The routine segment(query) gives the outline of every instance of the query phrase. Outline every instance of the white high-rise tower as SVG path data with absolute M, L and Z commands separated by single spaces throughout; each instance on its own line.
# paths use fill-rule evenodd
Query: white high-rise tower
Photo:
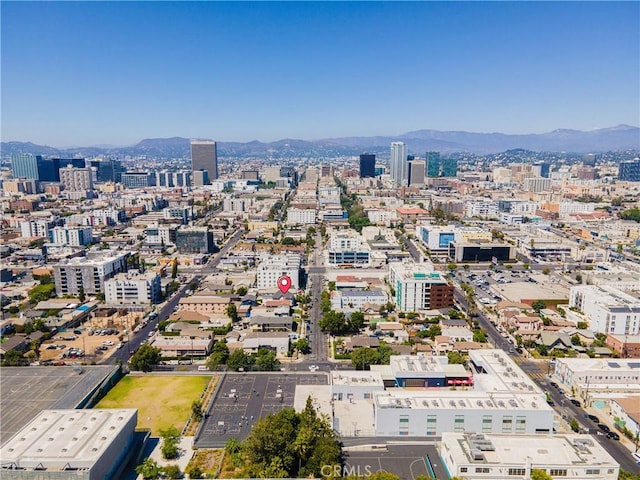
M 407 185 L 408 175 L 407 148 L 406 144 L 402 142 L 391 142 L 391 160 L 390 162 L 391 176 L 398 185 L 405 186 Z

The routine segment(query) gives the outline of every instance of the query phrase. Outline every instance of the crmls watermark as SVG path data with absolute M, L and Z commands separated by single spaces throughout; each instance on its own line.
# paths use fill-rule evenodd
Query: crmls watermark
M 337 478 L 346 477 L 354 475 L 360 477 L 369 477 L 373 472 L 373 471 L 370 465 L 360 466 L 361 465 L 351 466 L 347 465 L 343 466 L 337 465 L 324 465 L 320 472 L 323 478 Z

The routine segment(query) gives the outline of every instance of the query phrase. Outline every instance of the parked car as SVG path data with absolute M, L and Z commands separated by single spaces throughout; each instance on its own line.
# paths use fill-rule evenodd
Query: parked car
M 550 385 L 555 388 L 559 388 L 559 385 L 555 382 L 550 382 Z
M 620 437 L 618 433 L 614 432 L 608 432 L 606 436 L 611 439 L 619 441 L 620 439 Z
M 598 424 L 600 423 L 600 421 L 598 417 L 592 414 L 587 414 L 588 418 L 595 423 Z
M 597 425 L 599 429 L 608 434 L 610 432 L 610 428 L 606 425 L 601 423 Z
M 581 407 L 581 403 L 578 400 L 574 399 L 570 399 L 570 401 L 573 405 L 577 407 Z

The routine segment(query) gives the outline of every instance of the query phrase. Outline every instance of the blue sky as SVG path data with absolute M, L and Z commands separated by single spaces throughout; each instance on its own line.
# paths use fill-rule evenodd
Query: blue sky
M 224 141 L 275 140 L 285 138 L 316 139 L 337 136 L 394 135 L 420 129 L 516 133 L 541 133 L 560 128 L 589 129 L 640 123 L 640 2 L 289 2 L 1 2 L 1 132 L 3 141 L 27 141 L 55 146 L 107 144 L 128 145 L 149 137 L 201 137 Z

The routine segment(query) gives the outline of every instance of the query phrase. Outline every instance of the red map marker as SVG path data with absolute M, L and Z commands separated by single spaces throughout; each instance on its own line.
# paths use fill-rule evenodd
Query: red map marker
M 289 276 L 283 275 L 277 281 L 278 287 L 280 291 L 284 294 L 286 294 L 291 287 L 292 283 L 291 279 Z

